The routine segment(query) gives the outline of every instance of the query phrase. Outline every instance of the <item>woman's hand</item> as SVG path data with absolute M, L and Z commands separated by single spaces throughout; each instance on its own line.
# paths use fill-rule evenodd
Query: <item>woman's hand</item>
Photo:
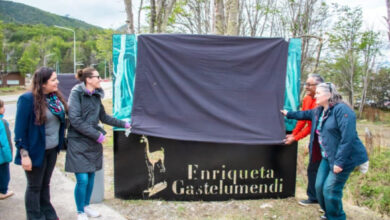
M 103 135 L 103 139 L 101 143 L 102 143 L 102 144 L 107 142 L 107 138 L 104 136 Z
M 333 172 L 337 174 L 338 173 L 342 172 L 344 170 L 342 168 L 336 165 L 334 165 Z
M 285 117 L 287 115 L 288 111 L 283 109 L 284 110 L 280 110 L 280 111 Z
M 295 140 L 295 139 L 294 135 L 290 134 L 286 135 L 286 138 L 283 140 L 286 145 L 288 145 L 292 144 Z
M 23 169 L 27 171 L 31 171 L 32 169 L 32 164 L 31 160 L 29 156 L 22 156 L 21 160 Z

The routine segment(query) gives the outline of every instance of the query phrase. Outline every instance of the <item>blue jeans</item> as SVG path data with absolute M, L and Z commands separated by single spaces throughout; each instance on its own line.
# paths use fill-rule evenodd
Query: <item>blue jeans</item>
M 345 169 L 341 173 L 336 174 L 330 169 L 328 159 L 322 159 L 318 170 L 316 182 L 315 187 L 318 201 L 321 207 L 325 212 L 325 216 L 330 220 L 345 220 L 346 216 L 342 204 L 342 191 L 345 184 L 353 168 Z
M 75 173 L 75 174 L 77 181 L 74 193 L 78 213 L 84 213 L 84 207 L 89 205 L 92 192 L 94 183 L 95 172 L 90 172 L 92 173 Z
M 5 194 L 6 194 L 8 190 L 8 186 L 10 179 L 9 163 L 3 163 L 5 164 L 0 164 L 0 193 Z
M 315 185 L 317 174 L 318 168 L 320 164 L 320 161 L 316 162 L 312 162 L 310 159 L 307 170 L 308 182 L 307 191 L 308 199 L 312 201 L 317 201 L 316 191 L 315 189 Z

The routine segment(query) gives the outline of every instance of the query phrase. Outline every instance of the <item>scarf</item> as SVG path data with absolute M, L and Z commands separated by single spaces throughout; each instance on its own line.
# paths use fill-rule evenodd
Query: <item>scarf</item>
M 58 117 L 62 124 L 63 123 L 65 122 L 65 110 L 64 106 L 55 93 L 51 93 L 46 96 L 46 100 L 48 107 L 52 114 Z

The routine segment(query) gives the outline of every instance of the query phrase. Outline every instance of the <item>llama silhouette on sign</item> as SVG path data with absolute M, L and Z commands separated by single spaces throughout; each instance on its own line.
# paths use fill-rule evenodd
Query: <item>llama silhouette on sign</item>
M 150 197 L 159 192 L 163 190 L 167 187 L 167 183 L 165 180 L 159 183 L 155 184 L 155 167 L 157 167 L 160 169 L 157 169 L 159 174 L 162 174 L 166 172 L 164 161 L 165 156 L 164 153 L 164 148 L 161 147 L 161 149 L 156 151 L 150 152 L 149 143 L 149 142 L 146 136 L 142 135 L 141 140 L 140 138 L 140 143 L 145 143 L 145 160 L 148 171 L 148 188 L 143 192 L 144 196 Z

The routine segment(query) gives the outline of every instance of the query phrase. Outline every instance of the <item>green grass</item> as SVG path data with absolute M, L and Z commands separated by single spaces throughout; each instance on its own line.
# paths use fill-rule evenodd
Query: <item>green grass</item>
M 9 87 L 0 87 L 0 93 L 3 95 L 7 94 L 11 94 L 23 92 L 27 89 L 23 86 L 11 86 Z
M 387 148 L 381 148 L 377 147 L 370 157 L 370 167 L 368 173 L 362 174 L 358 171 L 354 171 L 349 178 L 348 183 L 346 189 L 346 196 L 356 204 L 360 206 L 365 206 L 375 211 L 378 211 L 379 213 L 389 215 L 390 213 L 390 150 Z

